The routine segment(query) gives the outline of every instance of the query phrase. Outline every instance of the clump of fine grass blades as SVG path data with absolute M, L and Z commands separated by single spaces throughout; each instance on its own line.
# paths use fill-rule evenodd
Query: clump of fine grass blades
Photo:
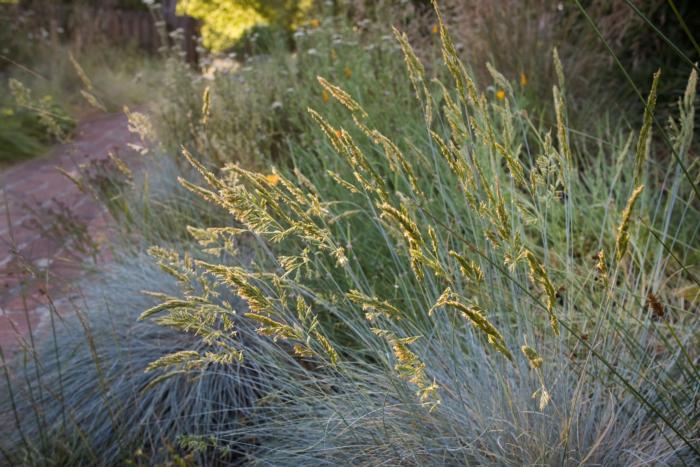
M 115 265 L 89 284 L 89 292 L 76 305 L 76 315 L 57 319 L 54 331 L 19 359 L 5 367 L 0 412 L 4 422 L 0 447 L 4 461 L 10 465 L 85 464 L 122 465 L 126 462 L 142 464 L 177 462 L 191 465 L 213 458 L 230 462 L 243 457 L 247 449 L 232 450 L 204 444 L 202 434 L 236 429 L 246 424 L 247 414 L 261 390 L 272 379 L 258 364 L 267 358 L 286 358 L 284 353 L 269 347 L 257 362 L 222 362 L 201 367 L 201 373 L 185 372 L 185 357 L 195 349 L 204 350 L 209 346 L 204 341 L 157 324 L 136 319 L 143 309 L 153 304 L 154 298 L 141 294 L 142 287 L 175 292 L 178 284 L 173 277 L 142 256 L 134 256 Z M 158 370 L 159 362 L 182 363 L 182 370 L 165 374 Z M 248 339 L 245 334 L 259 341 L 254 332 L 240 329 L 235 346 Z M 227 303 L 235 303 L 236 297 L 226 297 Z M 174 352 L 181 357 L 178 361 L 170 355 Z M 250 341 L 246 346 L 252 350 L 256 346 Z
M 401 463 L 606 464 L 691 463 L 698 458 L 697 361 L 698 326 L 687 296 L 674 292 L 696 280 L 683 264 L 697 253 L 697 232 L 691 228 L 671 228 L 670 220 L 697 215 L 696 186 L 686 171 L 658 166 L 649 155 L 647 117 L 640 135 L 616 135 L 595 154 L 579 154 L 570 142 L 563 70 L 554 54 L 559 83 L 553 88 L 556 128 L 540 128 L 509 98 L 492 100 L 484 94 L 459 58 L 437 8 L 443 59 L 451 81 L 427 83 L 423 68 L 404 35 L 397 33 L 426 126 L 422 132 L 385 136 L 357 97 L 319 77 L 323 91 L 347 109 L 346 128 L 309 109 L 328 143 L 316 149 L 295 147 L 294 168 L 266 175 L 230 163 L 214 173 L 185 150 L 184 156 L 203 175 L 204 187 L 182 179 L 184 187 L 230 212 L 242 226 L 189 229 L 208 256 L 193 262 L 201 274 L 190 279 L 233 291 L 247 302 L 247 309 L 212 304 L 213 294 L 186 288 L 184 296 L 169 296 L 143 315 L 189 332 L 195 329 L 215 351 L 186 353 L 188 370 L 219 361 L 254 360 L 259 354 L 229 342 L 238 327 L 250 322 L 311 371 L 311 380 L 285 379 L 291 373 L 279 367 L 280 388 L 257 399 L 250 427 L 207 433 L 211 442 L 237 449 L 241 434 L 255 434 L 256 444 L 247 457 L 262 463 Z M 692 142 L 695 70 L 679 106 L 681 117 L 669 126 L 671 149 L 683 161 Z M 257 256 L 250 264 L 230 266 L 219 259 L 234 254 L 241 241 L 252 246 Z M 492 78 L 510 97 L 516 94 L 507 80 L 491 67 Z M 159 361 L 158 366 L 180 368 L 182 353 Z M 655 85 L 647 103 L 647 116 L 653 113 Z

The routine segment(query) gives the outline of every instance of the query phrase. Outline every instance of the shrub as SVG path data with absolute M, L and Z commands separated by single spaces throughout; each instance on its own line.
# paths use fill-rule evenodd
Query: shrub
M 244 298 L 250 309 L 244 319 L 231 317 L 232 308 L 212 303 L 207 294 L 188 290 L 143 313 L 186 330 L 212 322 L 257 323 L 260 334 L 289 345 L 299 360 L 318 369 L 322 386 L 289 379 L 282 390 L 261 398 L 274 400 L 274 411 L 257 410 L 253 431 L 259 444 L 253 455 L 261 463 L 448 463 L 681 463 L 697 459 L 698 418 L 693 411 L 698 383 L 693 345 L 699 333 L 685 297 L 673 290 L 693 280 L 681 263 L 678 271 L 666 259 L 696 254 L 696 232 L 672 221 L 697 210 L 697 186 L 684 168 L 692 136 L 696 74 L 693 70 L 671 138 L 680 169 L 657 166 L 648 155 L 656 84 L 649 95 L 641 136 L 620 135 L 600 146 L 594 159 L 571 148 L 562 67 L 555 52 L 553 61 L 560 81 L 553 89 L 556 125 L 550 130 L 535 124 L 518 105 L 513 85 L 493 68 L 488 71 L 505 94 L 483 94 L 459 58 L 443 23 L 438 21 L 443 56 L 452 84 L 427 85 L 424 69 L 401 32 L 397 34 L 424 117 L 424 132 L 407 132 L 400 126 L 391 129 L 394 138 L 375 128 L 381 121 L 344 90 L 319 77 L 323 91 L 344 106 L 352 117 L 348 127 L 336 126 L 331 118 L 309 110 L 328 142 L 294 152 L 294 169 L 264 174 L 229 164 L 218 175 L 184 151 L 206 182 L 205 187 L 182 181 L 191 191 L 231 212 L 243 227 L 190 228 L 210 258 L 195 261 L 199 281 L 211 282 Z M 233 356 L 256 359 L 228 343 L 229 334 L 213 329 L 202 334 L 220 352 L 188 354 L 186 364 L 196 367 Z M 244 267 L 220 263 L 219 255 L 234 255 L 239 241 L 256 245 L 256 260 Z M 238 446 L 235 431 L 209 434 L 218 442 Z
M 288 42 L 288 38 L 289 34 L 284 30 L 278 27 L 267 25 L 256 25 L 245 32 L 230 49 L 229 53 L 233 53 L 239 57 L 243 57 L 262 54 L 269 54 L 286 46 Z
M 35 155 L 42 151 L 47 144 L 66 139 L 75 125 L 74 121 L 65 111 L 62 107 L 55 103 L 51 95 L 46 95 L 39 99 L 32 96 L 32 92 L 19 81 L 12 79 L 7 84 L 8 95 L 12 95 L 12 101 L 5 101 L 1 111 L 0 120 L 0 163 L 8 163 L 23 158 Z
M 274 384 L 269 371 L 253 361 L 209 364 L 197 372 L 158 373 L 157 368 L 147 371 L 152 363 L 177 351 L 207 350 L 210 346 L 196 337 L 145 321 L 135 321 L 140 312 L 154 302 L 154 298 L 141 294 L 142 288 L 176 291 L 176 281 L 141 256 L 133 256 L 91 281 L 85 295 L 75 306 L 75 314 L 56 320 L 51 334 L 5 370 L 5 378 L 0 409 L 3 420 L 1 450 L 6 463 L 28 465 L 97 463 L 103 465 L 120 465 L 128 461 L 140 464 L 181 460 L 190 465 L 208 458 L 233 461 L 244 455 L 250 448 L 238 447 L 235 451 L 205 447 L 193 452 L 192 448 L 206 444 L 210 433 L 239 431 L 245 425 L 256 399 L 264 386 L 269 392 Z M 281 359 L 273 367 L 285 365 L 290 369 L 295 366 L 284 353 L 272 348 L 265 348 L 259 361 Z M 252 350 L 258 341 L 268 347 L 254 332 L 240 330 L 235 345 L 251 339 L 247 347 Z M 236 297 L 224 296 L 230 306 L 236 303 Z

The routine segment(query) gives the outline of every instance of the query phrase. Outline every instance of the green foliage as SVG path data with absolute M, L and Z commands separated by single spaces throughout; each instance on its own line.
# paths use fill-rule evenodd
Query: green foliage
M 0 71 L 5 71 L 14 63 L 21 63 L 31 58 L 31 44 L 33 41 L 27 35 L 27 31 L 23 24 L 31 18 L 29 14 L 21 10 L 14 4 L 4 4 L 0 2 L 0 45 Z
M 197 18 L 202 22 L 202 34 L 204 45 L 213 50 L 218 51 L 226 49 L 233 45 L 251 28 L 257 25 L 268 24 L 287 31 L 299 23 L 303 16 L 313 3 L 312 0 L 276 0 L 270 1 L 248 0 L 183 0 L 178 3 L 178 12 Z
M 230 52 L 235 53 L 237 57 L 244 57 L 259 54 L 269 54 L 274 52 L 285 46 L 288 40 L 288 34 L 281 28 L 275 25 L 257 24 L 246 30 L 236 42 L 234 46 L 230 48 Z
M 10 107 L 3 107 L 0 111 L 0 149 L 0 162 L 5 163 L 11 162 L 38 154 L 44 149 L 45 134 L 44 129 L 37 121 L 35 114 L 27 110 L 18 111 Z
M 38 154 L 44 149 L 45 145 L 58 141 L 63 141 L 67 138 L 75 124 L 73 119 L 68 115 L 62 107 L 55 103 L 51 95 L 46 95 L 39 99 L 33 97 L 30 90 L 17 80 L 11 79 L 8 84 L 7 92 L 13 98 L 0 111 L 0 162 L 5 163 L 11 162 Z

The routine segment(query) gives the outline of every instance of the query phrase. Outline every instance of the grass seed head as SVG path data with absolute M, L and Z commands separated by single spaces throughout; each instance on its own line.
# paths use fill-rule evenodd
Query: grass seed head
M 641 185 L 635 188 L 627 202 L 626 206 L 622 214 L 620 223 L 617 230 L 616 241 L 616 258 L 618 262 L 622 260 L 627 250 L 629 241 L 629 230 L 631 217 L 634 206 L 638 199 L 644 189 L 644 185 Z

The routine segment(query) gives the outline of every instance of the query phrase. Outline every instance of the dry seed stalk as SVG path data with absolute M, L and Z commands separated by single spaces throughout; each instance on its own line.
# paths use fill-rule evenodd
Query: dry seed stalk
M 368 115 L 364 110 L 349 94 L 342 89 L 330 83 L 322 77 L 318 76 L 317 79 L 326 91 L 347 108 L 354 114 L 358 114 L 365 119 Z
M 309 107 L 307 110 L 312 118 L 317 122 L 323 131 L 326 135 L 332 146 L 337 153 L 341 153 L 342 149 L 342 143 L 340 139 L 342 134 L 342 130 L 337 130 L 326 121 L 319 113 Z
M 347 190 L 352 193 L 360 193 L 360 190 L 354 185 L 348 182 L 335 172 L 327 170 L 327 174 L 338 184 Z
M 272 337 L 274 341 L 281 339 L 286 340 L 290 339 L 303 340 L 303 337 L 298 330 L 294 329 L 292 326 L 276 321 L 269 317 L 255 313 L 245 313 L 244 316 L 260 324 L 262 326 L 256 330 L 260 335 Z
M 450 93 L 442 82 L 434 78 L 433 82 L 437 84 L 441 89 L 444 102 L 443 107 L 443 111 L 448 122 L 453 138 L 459 146 L 459 141 L 467 141 L 469 138 L 469 134 L 463 118 L 462 113 L 458 105 L 452 98 Z
M 518 159 L 512 154 L 503 146 L 497 143 L 496 142 L 495 148 L 502 156 L 506 162 L 508 168 L 515 181 L 519 186 L 524 188 L 527 187 L 524 174 L 524 170 L 522 165 Z
M 467 72 L 456 50 L 442 17 L 437 1 L 433 0 L 432 3 L 437 16 L 442 46 L 443 59 L 454 80 L 460 95 L 460 99 L 466 106 L 470 100 L 475 104 L 478 99 L 478 95 L 475 84 Z
M 382 211 L 381 218 L 390 218 L 401 226 L 401 231 L 408 244 L 408 249 L 411 262 L 411 267 L 414 273 L 419 280 L 424 279 L 424 274 L 420 265 L 426 262 L 422 250 L 424 243 L 421 233 L 416 223 L 409 215 L 407 210 L 402 206 L 400 211 L 388 203 L 383 203 L 377 207 Z
M 505 90 L 507 96 L 512 96 L 514 93 L 511 85 L 509 81 L 505 77 L 502 73 L 495 69 L 491 63 L 487 62 L 486 64 L 487 70 L 491 76 L 498 87 Z
M 530 269 L 530 275 L 532 282 L 540 284 L 544 290 L 547 297 L 547 311 L 549 315 L 550 324 L 555 334 L 559 336 L 559 327 L 557 318 L 553 311 L 557 299 L 556 295 L 556 291 L 544 267 L 531 251 L 525 249 L 524 254 Z
M 653 313 L 654 318 L 657 319 L 663 318 L 665 315 L 665 308 L 659 299 L 653 292 L 649 291 L 647 294 L 647 302 L 649 306 Z
M 80 90 L 81 95 L 85 98 L 88 103 L 94 107 L 106 112 L 106 108 L 95 95 L 94 91 L 94 87 L 84 70 L 75 58 L 71 52 L 69 52 L 69 59 L 85 89 Z
M 596 269 L 598 276 L 597 275 L 598 280 L 602 283 L 604 287 L 608 286 L 609 281 L 605 255 L 604 250 L 600 250 L 597 255 Z
M 201 262 L 196 263 L 205 270 L 217 278 L 224 284 L 234 289 L 238 295 L 246 301 L 253 312 L 265 314 L 274 311 L 274 304 L 255 283 L 258 279 L 254 274 L 250 273 L 239 267 L 232 267 Z
M 211 94 L 210 87 L 206 86 L 203 92 L 202 101 L 202 109 L 201 111 L 202 115 L 201 119 L 202 125 L 207 125 L 209 119 L 211 108 Z
M 526 345 L 521 346 L 521 351 L 524 355 L 528 361 L 528 362 L 533 369 L 539 369 L 543 362 L 543 360 L 536 351 L 535 349 Z
M 384 315 L 388 317 L 400 319 L 400 311 L 390 303 L 388 301 L 373 297 L 368 296 L 356 290 L 352 290 L 346 294 L 346 295 L 350 301 L 361 305 L 366 317 L 370 321 L 374 321 L 379 314 Z
M 653 113 L 656 105 L 658 85 L 661 73 L 660 68 L 654 75 L 651 89 L 645 106 L 643 122 L 638 139 L 635 156 L 634 181 L 635 186 L 639 185 L 642 180 L 642 174 L 645 162 L 648 158 L 651 138 L 651 131 L 653 120 Z
M 439 388 L 435 381 L 430 382 L 425 372 L 426 366 L 418 357 L 414 352 L 410 350 L 409 345 L 415 343 L 419 338 L 418 336 L 399 338 L 389 331 L 374 328 L 373 332 L 377 335 L 386 339 L 392 347 L 393 353 L 398 362 L 394 367 L 400 377 L 418 387 L 417 395 L 422 402 L 427 402 L 432 400 L 433 407 L 441 402 L 437 398 L 437 392 Z
M 345 130 L 338 130 L 331 126 L 322 116 L 312 109 L 308 110 L 313 119 L 320 125 L 322 130 L 329 139 L 336 152 L 340 155 L 344 156 L 350 165 L 354 170 L 353 174 L 358 182 L 362 185 L 364 189 L 371 193 L 376 193 L 381 200 L 386 200 L 388 197 L 386 186 L 385 178 L 374 170 L 362 151 L 355 143 L 351 136 Z
M 511 228 L 509 216 L 505 206 L 505 202 L 498 184 L 496 184 L 496 197 L 497 201 L 496 206 L 496 217 L 493 222 L 500 236 L 502 241 L 507 243 L 510 239 L 511 235 Z
M 561 91 L 561 94 L 566 95 L 565 81 L 565 77 L 563 67 L 558 53 L 558 49 L 555 47 L 553 50 L 553 60 L 554 64 L 555 72 L 557 76 L 559 87 Z
M 617 230 L 616 243 L 616 258 L 618 262 L 623 258 L 627 250 L 629 239 L 629 227 L 632 211 L 637 200 L 644 189 L 644 185 L 640 185 L 634 190 L 627 203 L 622 215 L 621 221 Z
M 315 330 L 314 336 L 319 342 L 326 353 L 326 355 L 329 359 L 332 366 L 335 366 L 337 363 L 339 358 L 337 352 L 331 344 L 329 340 L 319 332 Z
M 86 90 L 90 92 L 94 92 L 94 88 L 92 83 L 82 67 L 69 50 L 68 57 L 80 80 L 84 85 Z
M 406 159 L 401 151 L 396 144 L 377 130 L 370 130 L 355 118 L 355 122 L 359 128 L 377 144 L 381 144 L 392 171 L 397 171 L 397 161 L 409 183 L 413 192 L 421 197 L 425 196 L 420 188 L 411 163 Z
M 451 307 L 456 309 L 477 329 L 478 329 L 486 335 L 488 343 L 510 360 L 513 361 L 513 356 L 507 347 L 504 339 L 502 335 L 497 329 L 486 317 L 482 309 L 475 305 L 466 305 L 456 299 L 448 287 L 439 298 L 431 310 L 442 307 Z
M 454 251 L 450 251 L 449 255 L 456 259 L 459 264 L 461 272 L 464 276 L 470 278 L 478 284 L 484 281 L 484 274 L 479 265 L 473 261 L 468 261 L 466 258 Z
M 559 149 L 569 168 L 572 160 L 572 155 L 568 139 L 566 124 L 565 107 L 563 95 L 557 86 L 553 86 L 553 96 L 555 109 L 557 128 L 557 137 L 559 144 Z
M 432 96 L 426 85 L 424 77 L 425 71 L 424 67 L 411 46 L 405 33 L 401 33 L 398 29 L 392 27 L 394 35 L 401 47 L 404 57 L 410 79 L 415 91 L 417 99 L 424 105 L 424 115 L 427 126 L 430 127 L 432 119 Z
M 460 179 L 465 178 L 466 173 L 468 173 L 466 165 L 463 160 L 458 149 L 451 144 L 451 142 L 449 147 L 447 144 L 439 134 L 431 130 L 429 131 L 433 139 L 437 144 L 441 154 L 452 170 Z

